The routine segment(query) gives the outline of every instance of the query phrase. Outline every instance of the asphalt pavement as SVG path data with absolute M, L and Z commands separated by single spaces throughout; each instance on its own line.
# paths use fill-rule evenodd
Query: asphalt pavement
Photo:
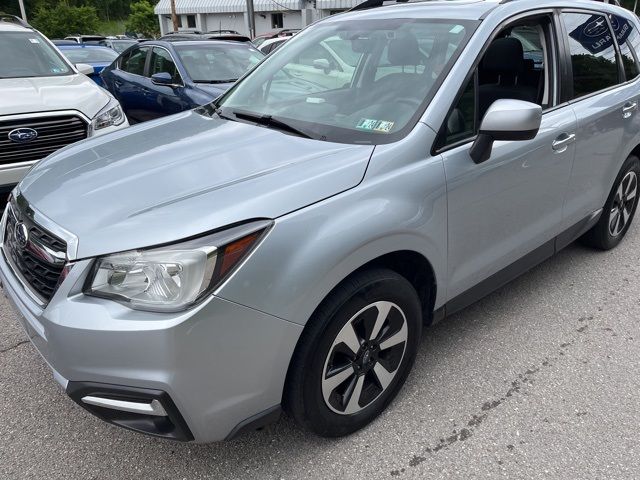
M 182 444 L 146 437 L 102 423 L 71 402 L 58 387 L 46 365 L 26 339 L 6 301 L 0 299 L 0 479 L 315 479 L 442 478 L 487 479 L 640 479 L 639 411 L 640 407 L 640 221 L 617 250 L 604 253 L 574 245 L 486 299 L 425 332 L 419 357 L 404 389 L 388 410 L 371 426 L 345 439 L 321 439 L 303 431 L 286 417 L 274 426 L 227 443 L 206 445 Z

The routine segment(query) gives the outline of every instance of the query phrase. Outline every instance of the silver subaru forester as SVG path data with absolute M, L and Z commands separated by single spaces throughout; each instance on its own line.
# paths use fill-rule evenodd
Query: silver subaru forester
M 29 336 L 73 401 L 106 421 L 141 432 L 176 440 L 221 441 L 276 420 L 283 408 L 307 429 L 324 436 L 346 435 L 368 424 L 393 400 L 408 375 L 419 346 L 422 328 L 474 302 L 579 238 L 598 249 L 613 249 L 626 235 L 637 207 L 640 166 L 640 25 L 637 18 L 621 8 L 587 0 L 441 1 L 393 3 L 369 0 L 353 11 L 320 21 L 293 38 L 210 105 L 67 147 L 38 164 L 17 187 L 3 217 L 0 272 L 5 294 L 13 301 Z

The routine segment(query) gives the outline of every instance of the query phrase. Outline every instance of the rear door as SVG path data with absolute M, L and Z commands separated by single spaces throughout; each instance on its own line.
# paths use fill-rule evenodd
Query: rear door
M 638 104 L 640 97 L 637 62 L 630 44 L 640 42 L 637 25 L 631 20 L 594 11 L 566 9 L 561 14 L 564 41 L 567 49 L 567 84 L 566 94 L 578 119 L 576 153 L 565 205 L 565 226 L 571 226 L 603 207 L 616 177 L 631 148 L 630 144 L 640 132 L 640 118 L 638 114 Z

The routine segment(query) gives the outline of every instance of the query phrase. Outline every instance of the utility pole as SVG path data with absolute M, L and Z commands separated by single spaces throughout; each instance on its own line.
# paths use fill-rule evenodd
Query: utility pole
M 27 18 L 25 9 L 24 4 L 24 0 L 19 0 L 19 3 L 21 14 L 22 19 L 26 22 L 27 22 Z
M 247 4 L 248 25 L 249 29 L 249 35 L 251 39 L 255 38 L 256 34 L 255 21 L 255 17 L 253 0 L 246 0 Z
M 176 7 L 175 0 L 171 0 L 170 2 L 171 8 L 171 15 L 173 27 L 173 31 L 176 32 L 179 30 L 178 17 L 176 13 Z

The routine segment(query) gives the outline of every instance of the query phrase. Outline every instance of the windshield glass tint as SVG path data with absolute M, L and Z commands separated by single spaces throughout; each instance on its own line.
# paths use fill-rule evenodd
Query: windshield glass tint
M 42 36 L 35 32 L 5 32 L 0 32 L 0 78 L 38 77 L 68 75 L 73 73 L 69 67 L 52 47 L 46 42 Z
M 314 138 L 346 143 L 388 143 L 404 133 L 404 129 L 413 127 L 457 55 L 463 48 L 476 25 L 470 22 L 412 19 L 336 21 L 317 25 L 290 40 L 225 95 L 219 103 L 225 116 L 233 117 L 236 112 L 276 118 Z
M 217 45 L 176 45 L 175 48 L 184 66 L 192 80 L 197 83 L 223 83 L 235 81 L 251 68 L 261 61 L 264 55 L 255 49 L 242 45 L 219 44 Z
M 62 49 L 63 54 L 74 64 L 81 63 L 110 63 L 118 57 L 118 54 L 114 51 L 108 48 L 95 47 L 95 48 L 88 47 L 76 48 Z

